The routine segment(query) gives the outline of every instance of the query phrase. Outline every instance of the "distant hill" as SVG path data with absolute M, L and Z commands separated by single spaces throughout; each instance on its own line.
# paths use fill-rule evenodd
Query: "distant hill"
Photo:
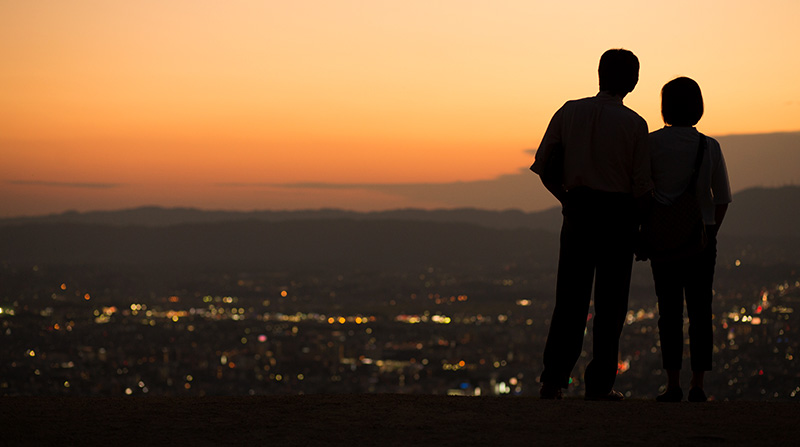
M 277 221 L 328 218 L 341 218 L 352 213 L 336 210 L 296 211 L 289 212 L 277 211 L 262 211 L 250 212 L 228 211 L 211 211 L 192 208 L 166 208 L 153 206 L 120 210 L 79 212 L 69 211 L 64 213 L 41 216 L 0 219 L 0 225 L 11 225 L 49 223 L 94 224 L 103 225 L 159 227 L 185 224 L 204 223 L 213 223 L 250 220 Z
M 447 210 L 402 209 L 389 211 L 359 212 L 331 209 L 292 211 L 208 211 L 190 208 L 141 207 L 127 210 L 79 212 L 72 211 L 63 213 L 43 216 L 0 219 L 0 226 L 59 223 L 157 227 L 191 224 L 200 224 L 249 221 L 276 222 L 315 220 L 337 220 L 344 219 L 364 221 L 383 220 L 452 223 L 464 223 L 499 229 L 511 229 L 522 228 L 555 230 L 560 227 L 561 219 L 560 210 L 555 208 L 539 212 L 528 213 L 518 210 L 495 211 L 466 208 Z
M 538 229 L 558 232 L 561 222 L 560 210 L 556 208 L 538 212 L 525 212 L 517 210 L 495 211 L 465 208 L 448 210 L 434 210 L 406 209 L 365 213 L 331 209 L 298 211 L 256 211 L 248 212 L 226 211 L 209 211 L 187 208 L 144 207 L 117 211 L 70 212 L 44 216 L 0 219 L 0 227 L 34 224 L 82 224 L 126 226 L 160 227 L 190 224 L 205 224 L 248 221 L 275 222 L 322 220 L 387 221 L 403 221 L 471 224 L 495 229 Z M 792 237 L 798 235 L 797 227 L 800 220 L 800 186 L 786 186 L 778 188 L 752 188 L 737 193 L 726 217 L 723 233 L 735 236 Z
M 501 230 L 468 224 L 384 220 L 318 219 L 276 222 L 248 221 L 185 224 L 157 227 L 123 226 L 77 223 L 35 223 L 7 226 L 0 231 L 0 261 L 20 263 L 52 263 L 81 264 L 85 263 L 160 264 L 256 265 L 267 268 L 330 266 L 374 268 L 440 265 L 469 266 L 496 265 L 534 258 L 545 260 L 555 259 L 557 254 L 557 236 L 541 230 Z
M 161 264 L 255 265 L 265 268 L 329 266 L 376 268 L 446 265 L 476 268 L 514 264 L 553 266 L 557 260 L 560 213 L 557 209 L 536 213 L 513 211 L 500 212 L 468 209 L 428 211 L 422 210 L 403 210 L 369 213 L 359 213 L 335 210 L 284 212 L 224 212 L 181 209 L 140 208 L 130 210 L 84 213 L 71 213 L 33 218 L 9 219 L 0 222 L 0 262 L 85 264 L 112 263 L 135 264 Z M 773 189 L 751 189 L 735 195 L 721 237 L 729 239 L 720 248 L 720 256 L 733 256 L 746 249 L 752 259 L 755 246 L 766 262 L 798 262 L 797 249 L 800 245 L 797 223 L 800 218 L 800 187 L 785 187 Z
M 778 188 L 754 188 L 745 190 L 735 194 L 723 224 L 723 233 L 741 236 L 787 237 L 800 237 L 800 186 L 786 186 Z

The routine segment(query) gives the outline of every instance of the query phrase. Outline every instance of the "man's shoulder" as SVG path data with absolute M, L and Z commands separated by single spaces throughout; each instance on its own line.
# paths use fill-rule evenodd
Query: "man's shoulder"
M 584 97 L 582 98 L 574 99 L 566 101 L 567 102 L 561 108 L 590 106 L 597 102 L 597 97 Z
M 632 129 L 636 129 L 636 132 L 643 137 L 648 133 L 648 125 L 645 119 L 636 112 L 623 104 L 613 104 L 613 106 L 606 108 L 606 113 L 610 114 L 615 122 L 624 127 Z
M 562 109 L 582 109 L 605 108 L 613 113 L 621 119 L 633 121 L 641 125 L 646 125 L 646 121 L 636 112 L 625 105 L 621 102 L 611 102 L 606 98 L 594 96 L 577 99 L 567 101 L 562 107 Z
M 632 120 L 646 125 L 646 120 L 642 117 L 635 111 L 627 106 L 623 104 L 617 104 L 617 110 L 622 114 Z

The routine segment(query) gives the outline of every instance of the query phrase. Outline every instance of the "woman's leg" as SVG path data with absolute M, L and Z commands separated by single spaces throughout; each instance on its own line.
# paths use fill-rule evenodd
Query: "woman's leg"
M 680 388 L 680 369 L 667 369 L 667 389 L 676 388 Z
M 686 305 L 690 324 L 689 328 L 691 363 L 693 373 L 692 388 L 703 388 L 704 371 L 711 371 L 712 365 L 713 339 L 713 316 L 712 309 L 713 283 L 716 255 L 716 236 L 712 230 L 708 232 L 709 242 L 705 250 L 692 260 L 689 279 L 686 286 Z
M 683 293 L 683 282 L 681 276 L 680 263 L 668 261 L 651 261 L 651 265 L 658 302 L 659 319 L 658 324 L 661 345 L 663 368 L 668 371 L 680 371 L 682 365 L 683 347 L 683 304 L 684 300 Z
M 667 261 L 653 261 L 651 264 L 658 301 L 659 317 L 658 323 L 661 346 L 663 366 L 667 373 L 667 381 L 666 390 L 655 398 L 660 402 L 680 402 L 684 396 L 680 384 L 680 370 L 682 365 L 683 347 L 683 288 L 684 271 L 680 263 Z
M 690 385 L 693 388 L 698 388 L 703 389 L 704 375 L 705 371 L 693 371 L 692 377 Z

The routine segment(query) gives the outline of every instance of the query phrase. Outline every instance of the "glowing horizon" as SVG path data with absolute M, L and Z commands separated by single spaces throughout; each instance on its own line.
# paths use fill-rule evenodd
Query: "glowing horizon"
M 310 191 L 261 188 L 220 188 L 219 184 L 364 183 L 410 184 L 484 181 L 519 172 L 532 158 L 525 150 L 536 146 L 553 111 L 567 100 L 596 94 L 596 65 L 602 51 L 616 46 L 631 49 L 641 60 L 640 83 L 624 102 L 645 117 L 652 129 L 660 127 L 659 96 L 660 86 L 677 75 L 691 76 L 703 87 L 707 112 L 698 127 L 709 135 L 769 133 L 800 130 L 800 60 L 790 56 L 800 43 L 796 25 L 800 4 L 791 1 L 673 2 L 669 9 L 636 1 L 541 3 L 518 0 L 496 3 L 475 1 L 409 2 L 375 1 L 219 2 L 185 0 L 168 2 L 79 1 L 4 2 L 0 7 L 0 89 L 0 216 L 151 204 L 245 209 L 318 207 L 330 203 L 353 209 L 376 209 L 411 205 L 438 206 L 374 191 Z M 91 188 L 93 184 L 118 185 L 111 188 Z

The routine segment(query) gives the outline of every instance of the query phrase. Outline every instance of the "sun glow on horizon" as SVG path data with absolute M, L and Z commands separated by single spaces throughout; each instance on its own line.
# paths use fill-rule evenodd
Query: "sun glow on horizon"
M 4 204 L 0 216 L 63 210 L 66 205 L 85 209 L 155 204 L 254 209 L 336 205 L 357 210 L 426 204 L 385 193 L 331 191 L 277 191 L 262 187 L 233 193 L 219 184 L 342 183 L 438 183 L 485 180 L 517 172 L 531 162 L 526 150 L 536 146 L 553 111 L 566 100 L 596 94 L 596 63 L 604 49 L 623 46 L 635 52 L 643 65 L 638 86 L 624 102 L 646 118 L 652 130 L 661 126 L 658 106 L 660 85 L 679 74 L 695 78 L 703 88 L 707 113 L 699 125 L 705 133 L 714 135 L 796 131 L 800 122 L 800 60 L 787 56 L 800 42 L 794 21 L 800 16 L 800 3 L 783 0 L 759 2 L 677 2 L 670 10 L 635 1 L 541 5 L 521 0 L 494 4 L 476 1 L 411 2 L 373 1 L 225 2 L 176 0 L 171 2 L 78 1 L 4 2 L 0 8 L 0 196 Z M 114 188 L 54 187 L 61 185 L 117 184 Z M 683 3 L 690 4 L 696 20 L 685 17 Z

